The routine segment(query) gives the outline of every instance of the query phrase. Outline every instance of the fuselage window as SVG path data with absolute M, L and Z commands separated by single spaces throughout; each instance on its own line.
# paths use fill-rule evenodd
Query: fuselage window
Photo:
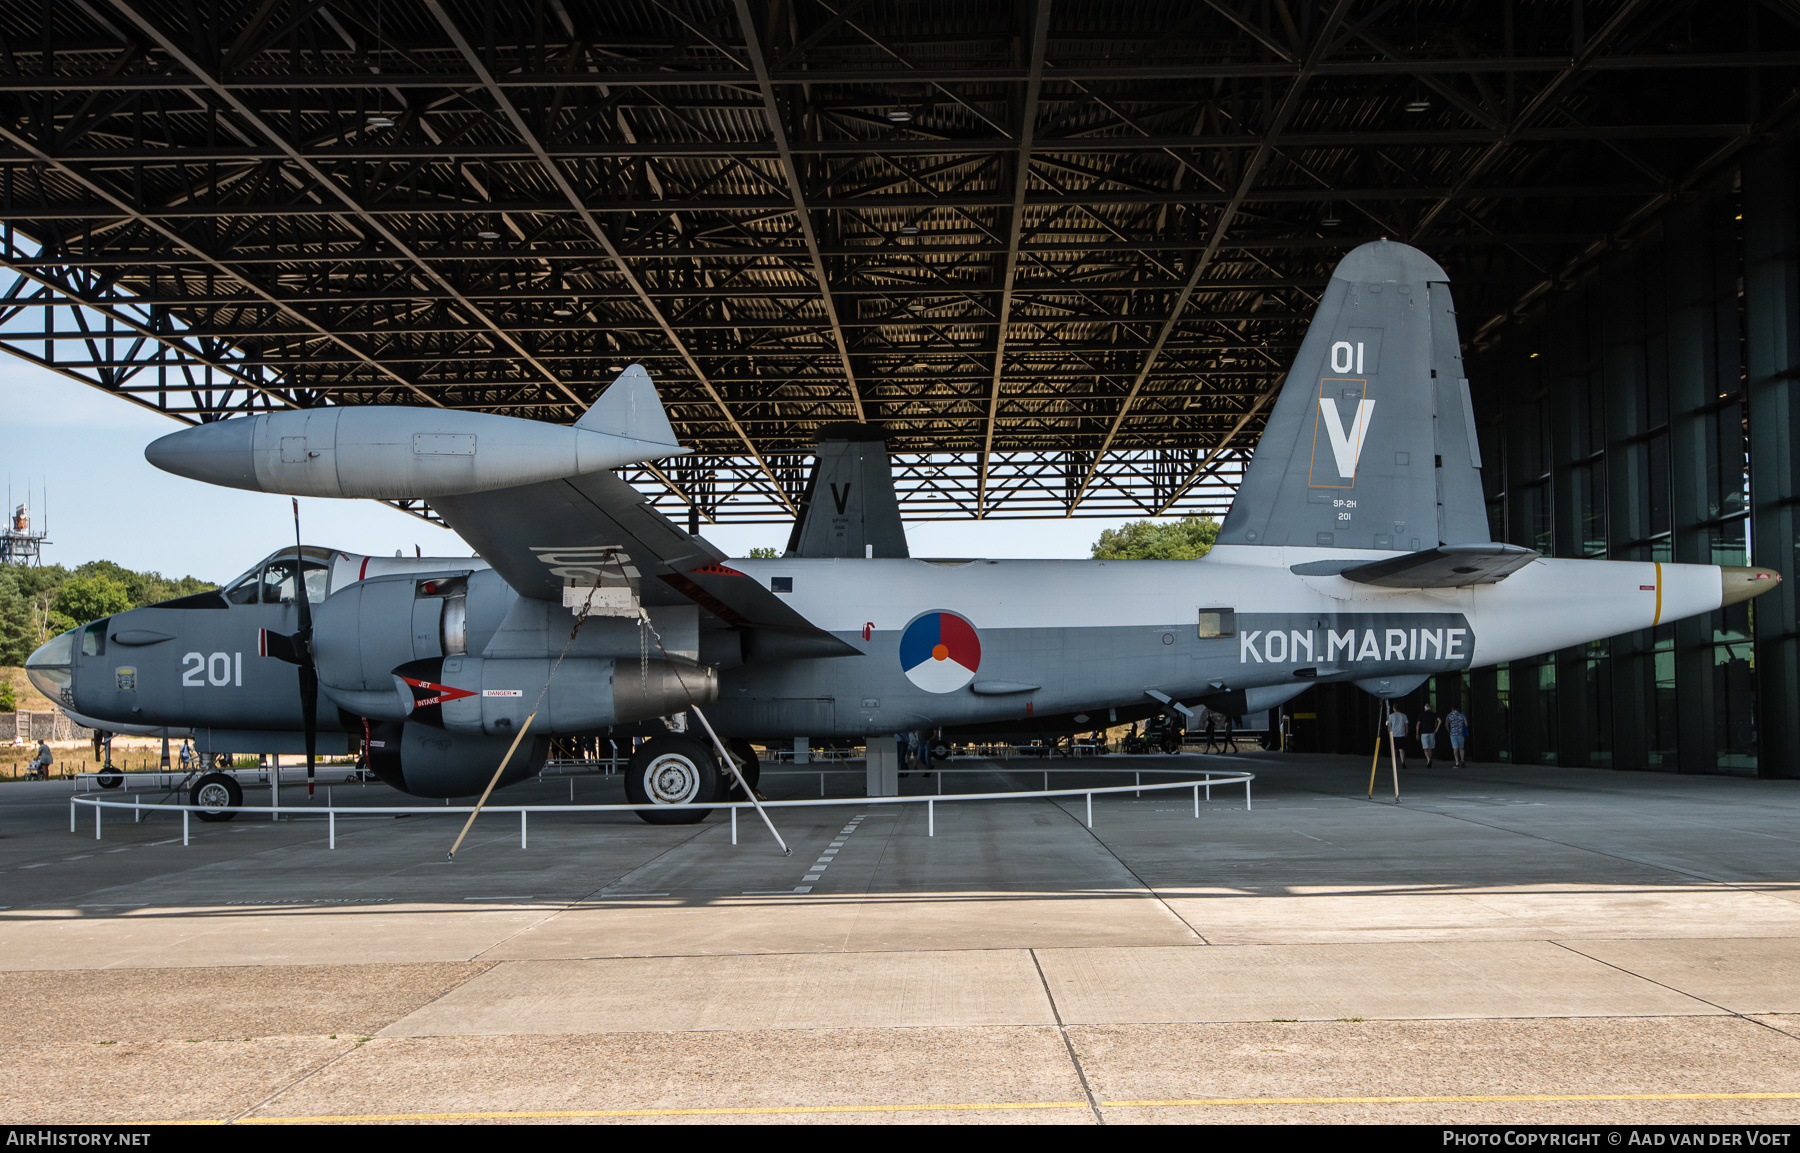
M 1204 608 L 1199 610 L 1198 619 L 1198 639 L 1230 638 L 1236 635 L 1235 622 L 1235 610 L 1230 608 Z
M 793 580 L 792 576 L 786 577 L 771 577 L 770 591 L 777 593 L 793 593 Z

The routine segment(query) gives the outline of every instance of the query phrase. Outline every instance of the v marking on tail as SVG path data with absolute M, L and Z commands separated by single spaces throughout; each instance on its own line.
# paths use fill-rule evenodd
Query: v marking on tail
M 1375 404 L 1374 399 L 1363 399 L 1358 402 L 1356 413 L 1348 433 L 1343 427 L 1335 397 L 1319 397 L 1318 402 L 1322 420 L 1329 438 L 1339 475 L 1347 480 L 1354 477 Z

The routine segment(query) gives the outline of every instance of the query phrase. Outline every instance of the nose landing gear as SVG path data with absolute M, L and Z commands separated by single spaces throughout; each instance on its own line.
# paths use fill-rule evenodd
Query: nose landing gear
M 233 777 L 224 773 L 214 772 L 202 776 L 193 786 L 189 795 L 189 803 L 200 810 L 196 813 L 200 820 L 210 822 L 220 822 L 232 820 L 243 799 L 242 789 Z

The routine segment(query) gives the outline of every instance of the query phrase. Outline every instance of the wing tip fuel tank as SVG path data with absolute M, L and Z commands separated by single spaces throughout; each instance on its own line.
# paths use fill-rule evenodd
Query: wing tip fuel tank
M 341 498 L 424 498 L 504 489 L 593 473 L 691 452 L 678 444 L 648 376 L 635 364 L 622 375 L 573 427 L 487 413 L 413 407 L 334 407 L 267 413 L 204 424 L 163 436 L 146 447 L 145 458 L 158 469 L 195 480 L 254 491 Z

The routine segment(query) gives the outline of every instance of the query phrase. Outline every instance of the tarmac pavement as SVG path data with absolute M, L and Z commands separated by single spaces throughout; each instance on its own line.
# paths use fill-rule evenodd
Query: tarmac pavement
M 754 818 L 741 813 L 736 847 L 721 813 L 696 826 L 647 826 L 629 814 L 532 814 L 524 850 L 515 814 L 484 814 L 452 864 L 444 858 L 461 816 L 339 816 L 336 850 L 290 786 L 291 819 L 196 823 L 184 848 L 178 820 L 108 811 L 98 841 L 85 808 L 70 833 L 67 783 L 0 784 L 0 1060 L 0 1120 L 37 1122 L 207 1120 L 271 1123 L 309 1118 L 618 1121 L 1091 1121 L 1786 1122 L 1800 1111 L 1800 782 L 1490 765 L 1405 773 L 1403 799 L 1366 798 L 1367 770 L 1357 757 L 1105 757 L 1107 768 L 1248 769 L 1258 774 L 1253 811 L 1228 787 L 1195 815 L 1191 792 L 1096 796 L 1091 831 L 1081 798 L 939 804 L 931 837 L 922 806 L 857 805 L 772 811 L 794 854 L 784 858 Z M 1041 788 L 1035 763 L 959 762 L 944 791 Z M 415 804 L 380 786 L 332 786 L 338 806 Z M 566 802 L 566 779 L 509 788 L 497 804 Z M 770 796 L 818 796 L 817 773 L 765 777 Z M 580 776 L 580 802 L 622 802 L 618 778 Z M 1059 788 L 1121 781 L 1085 772 L 1052 776 Z M 860 770 L 826 780 L 834 794 L 860 787 Z

